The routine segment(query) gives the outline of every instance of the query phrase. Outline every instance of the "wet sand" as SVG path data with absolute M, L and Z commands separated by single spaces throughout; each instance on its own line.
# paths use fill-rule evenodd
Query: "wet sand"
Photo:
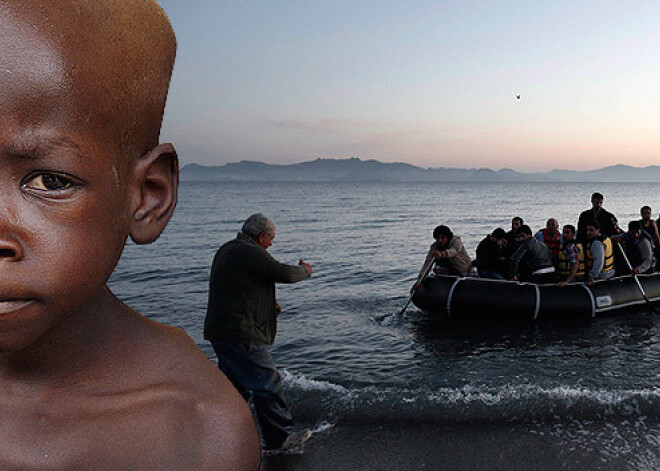
M 528 426 L 519 424 L 415 424 L 373 424 L 340 425 L 314 436 L 301 450 L 284 454 L 268 455 L 264 457 L 264 471 L 312 470 L 316 471 L 387 470 L 401 471 L 426 469 L 433 470 L 509 470 L 513 469 L 543 471 L 558 470 L 619 470 L 632 469 L 628 460 L 620 459 L 604 461 L 597 451 L 571 450 L 560 444 L 549 434 L 531 433 Z

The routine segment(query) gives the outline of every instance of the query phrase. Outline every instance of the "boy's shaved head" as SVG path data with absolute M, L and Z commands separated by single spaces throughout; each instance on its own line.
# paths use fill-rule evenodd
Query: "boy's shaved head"
M 3 91 L 0 95 L 1 109 L 20 109 L 21 122 L 16 123 L 17 128 L 42 132 L 44 127 L 54 127 L 53 133 L 74 129 L 92 134 L 124 156 L 139 156 L 158 145 L 160 127 L 176 50 L 175 36 L 166 16 L 156 2 L 149 0 L 0 0 L 0 85 Z

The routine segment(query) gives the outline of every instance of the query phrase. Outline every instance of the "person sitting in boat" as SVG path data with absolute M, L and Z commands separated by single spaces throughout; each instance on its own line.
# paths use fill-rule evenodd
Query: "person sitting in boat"
M 660 235 L 658 229 L 657 222 L 651 219 L 652 213 L 652 209 L 649 205 L 644 205 L 640 210 L 641 219 L 639 220 L 641 227 L 641 229 L 646 235 L 655 247 L 660 247 Z
M 558 255 L 558 273 L 560 281 L 557 284 L 558 287 L 563 287 L 572 282 L 582 281 L 586 272 L 585 267 L 585 253 L 582 244 L 576 243 L 575 238 L 576 234 L 576 230 L 575 226 L 569 224 L 563 226 L 562 234 L 563 242 Z
M 640 209 L 641 218 L 640 221 L 642 229 L 649 237 L 653 245 L 654 257 L 657 263 L 660 258 L 660 232 L 656 221 L 651 218 L 652 214 L 652 210 L 650 206 L 646 205 Z
M 547 219 L 546 228 L 540 230 L 535 234 L 535 238 L 550 248 L 552 255 L 553 264 L 556 268 L 558 265 L 558 258 L 561 247 L 563 243 L 562 233 L 559 230 L 559 222 L 554 218 Z
M 606 210 L 603 206 L 604 196 L 597 192 L 592 194 L 591 201 L 593 207 L 584 211 L 579 215 L 577 227 L 577 241 L 585 245 L 588 241 L 587 230 L 587 224 L 593 222 L 597 222 L 600 228 L 601 234 L 608 237 L 616 234 L 616 219 L 614 215 Z
M 511 230 L 507 232 L 506 236 L 507 240 L 507 253 L 510 257 L 517 249 L 520 245 L 518 241 L 519 229 L 525 223 L 522 217 L 517 216 L 512 218 L 511 223 Z
M 640 221 L 631 221 L 628 225 L 628 232 L 624 234 L 613 237 L 614 241 L 623 243 L 624 251 L 632 270 L 626 265 L 625 273 L 640 274 L 653 273 L 655 262 L 651 237 L 643 231 L 642 225 Z
M 497 228 L 490 234 L 485 237 L 478 245 L 476 251 L 476 259 L 474 263 L 477 266 L 480 278 L 489 278 L 501 280 L 511 278 L 510 260 L 506 253 L 507 241 L 507 233 L 501 228 Z
M 600 226 L 597 221 L 591 221 L 586 226 L 587 243 L 585 245 L 585 255 L 587 274 L 587 284 L 591 285 L 597 280 L 603 280 L 611 278 L 615 272 L 614 267 L 613 244 L 610 238 L 602 234 Z
M 514 270 L 518 275 L 517 279 L 537 283 L 551 283 L 555 281 L 556 277 L 555 270 L 552 260 L 552 254 L 549 248 L 543 243 L 532 236 L 531 228 L 527 225 L 522 225 L 519 230 L 519 236 L 520 246 L 512 256 L 511 260 Z
M 450 228 L 444 225 L 438 225 L 433 232 L 433 237 L 435 241 L 430 248 L 413 289 L 418 287 L 428 270 L 429 264 L 434 264 L 433 271 L 437 274 L 445 274 L 464 277 L 468 275 L 471 267 L 471 260 L 464 247 L 460 238 L 454 235 Z
M 625 233 L 625 231 L 619 227 L 618 220 L 614 215 L 612 218 L 612 223 L 614 228 L 614 232 L 613 233 L 610 237 L 621 234 Z

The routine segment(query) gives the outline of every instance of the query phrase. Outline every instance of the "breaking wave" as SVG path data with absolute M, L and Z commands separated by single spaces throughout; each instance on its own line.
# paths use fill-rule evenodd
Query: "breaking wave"
M 567 420 L 598 420 L 616 417 L 645 417 L 660 419 L 660 388 L 619 390 L 593 389 L 585 387 L 561 386 L 548 388 L 530 384 L 510 384 L 500 388 L 465 386 L 458 388 L 411 388 L 368 386 L 361 388 L 349 388 L 326 381 L 310 379 L 283 370 L 287 396 L 296 412 L 313 420 L 382 422 L 403 421 L 429 421 L 452 422 L 481 421 L 530 421 L 561 417 Z

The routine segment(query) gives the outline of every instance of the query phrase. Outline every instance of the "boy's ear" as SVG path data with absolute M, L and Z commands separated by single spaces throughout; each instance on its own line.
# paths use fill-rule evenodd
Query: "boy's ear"
M 132 203 L 132 212 L 130 226 L 130 236 L 134 242 L 141 244 L 150 243 L 157 239 L 169 221 L 176 205 L 179 179 L 178 157 L 175 150 L 171 144 L 161 144 L 139 158 L 133 169 L 133 187 L 132 191 L 135 198 Z

